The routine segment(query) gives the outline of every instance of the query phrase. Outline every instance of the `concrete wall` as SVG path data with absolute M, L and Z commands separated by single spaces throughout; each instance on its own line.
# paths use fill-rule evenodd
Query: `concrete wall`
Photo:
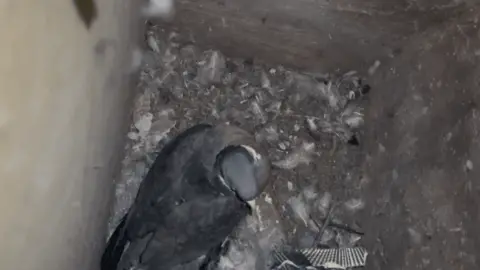
M 480 4 L 457 17 L 413 38 L 400 56 L 378 72 L 372 79 L 372 89 L 370 105 L 366 113 L 365 156 L 364 164 L 366 179 L 372 179 L 362 188 L 363 196 L 367 199 L 364 213 L 361 218 L 365 234 L 365 247 L 370 251 L 368 269 L 380 270 L 387 269 L 431 270 L 442 269 L 458 269 L 471 270 L 480 269 L 480 236 L 478 232 L 480 221 L 480 109 L 480 31 Z
M 129 69 L 132 59 L 131 35 L 136 29 L 131 1 L 122 0 L 84 1 L 62 0 L 7 0 L 0 2 L 0 207 L 0 255 L 1 269 L 29 270 L 34 269 L 94 269 L 104 243 L 108 205 L 112 192 L 112 175 L 122 153 L 124 124 L 128 115 L 130 95 L 132 87 L 128 87 Z
M 215 47 L 230 56 L 254 57 L 268 62 L 323 72 L 330 72 L 337 69 L 345 71 L 366 69 L 377 60 L 384 61 L 401 54 L 402 48 L 412 35 L 424 31 L 440 22 L 453 17 L 475 3 L 477 0 L 438 0 L 434 1 L 424 0 L 396 0 L 392 1 L 378 0 L 295 0 L 177 0 L 177 12 L 173 24 L 187 40 L 193 40 L 205 48 Z

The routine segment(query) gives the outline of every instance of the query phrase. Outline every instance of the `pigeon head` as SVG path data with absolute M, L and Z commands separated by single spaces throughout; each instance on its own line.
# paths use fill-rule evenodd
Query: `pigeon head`
M 255 199 L 258 195 L 262 193 L 268 181 L 270 167 L 269 162 L 252 147 L 245 145 L 232 145 L 225 148 L 219 153 L 216 159 L 215 165 L 217 173 L 218 173 L 217 178 L 229 190 L 233 192 L 243 201 L 249 201 Z

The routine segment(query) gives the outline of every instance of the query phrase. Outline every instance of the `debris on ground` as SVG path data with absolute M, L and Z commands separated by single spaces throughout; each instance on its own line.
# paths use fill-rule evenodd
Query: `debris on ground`
M 267 241 L 268 232 L 278 236 L 275 241 L 287 241 L 306 249 L 313 246 L 352 248 L 356 247 L 362 231 L 355 223 L 355 214 L 364 207 L 358 188 L 363 177 L 359 174 L 358 163 L 360 152 L 357 146 L 362 144 L 363 109 L 366 96 L 370 89 L 361 76 L 354 71 L 343 74 L 326 74 L 304 73 L 277 66 L 270 66 L 251 59 L 232 59 L 215 50 L 203 51 L 193 44 L 185 44 L 178 42 L 176 33 L 168 33 L 156 25 L 149 27 L 145 37 L 146 49 L 141 57 L 142 61 L 133 111 L 133 120 L 128 134 L 121 174 L 117 180 L 117 185 L 114 212 L 109 224 L 110 231 L 114 228 L 133 201 L 140 183 L 156 154 L 168 140 L 186 128 L 202 122 L 232 124 L 251 132 L 260 143 L 266 148 L 274 166 L 272 173 L 272 184 L 260 200 L 274 210 L 260 211 L 255 221 L 244 227 L 251 227 L 256 232 L 264 230 L 266 235 L 259 242 Z M 331 214 L 327 225 L 325 223 L 333 204 L 338 206 Z M 239 269 L 237 264 L 224 258 L 225 265 L 233 265 Z M 231 252 L 242 249 L 242 245 L 237 245 Z M 272 221 L 266 225 L 261 224 L 266 220 Z M 277 213 L 274 219 L 269 213 Z
M 313 143 L 304 142 L 302 145 L 297 148 L 292 150 L 290 154 L 289 154 L 283 159 L 279 161 L 274 162 L 273 165 L 280 168 L 289 170 L 297 167 L 298 165 L 303 164 L 308 165 L 311 161 L 311 156 L 314 152 L 315 148 L 315 144 Z M 284 150 L 285 146 L 280 148 Z

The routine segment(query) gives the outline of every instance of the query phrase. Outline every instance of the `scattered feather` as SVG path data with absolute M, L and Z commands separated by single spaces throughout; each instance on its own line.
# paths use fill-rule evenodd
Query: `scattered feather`
M 313 117 L 307 117 L 306 119 L 308 127 L 309 130 L 313 132 L 317 132 L 318 131 L 318 127 Z
M 380 66 L 381 62 L 378 60 L 376 60 L 373 64 L 368 70 L 368 74 L 371 76 L 375 74 L 377 70 Z
M 129 132 L 128 131 L 127 136 L 130 140 L 138 140 L 140 137 L 138 133 L 136 132 Z
M 289 170 L 295 168 L 301 164 L 306 164 L 308 165 L 311 161 L 311 157 L 315 150 L 315 144 L 313 143 L 304 142 L 300 147 L 294 150 L 284 159 L 273 163 L 273 165 L 274 165 L 280 168 Z
M 320 213 L 324 216 L 326 216 L 331 206 L 332 199 L 332 195 L 328 192 L 325 192 L 316 203 L 316 205 Z
M 335 235 L 335 240 L 339 248 L 351 248 L 355 247 L 358 242 L 361 238 L 361 236 L 354 234 L 342 232 L 337 232 L 336 237 Z
M 226 65 L 225 57 L 221 53 L 217 51 L 211 51 L 206 54 L 206 59 L 199 62 L 199 67 L 197 73 L 197 79 L 201 84 L 206 85 L 220 83 L 223 75 L 225 71 Z
M 358 211 L 363 209 L 365 205 L 364 201 L 361 199 L 354 198 L 345 202 L 344 204 L 347 210 L 354 212 Z
M 291 197 L 287 202 L 290 206 L 293 211 L 299 219 L 303 222 L 306 227 L 308 227 L 309 223 L 309 209 L 308 205 L 304 202 L 303 198 L 300 194 L 299 196 Z
M 267 122 L 267 118 L 264 113 L 262 109 L 258 103 L 259 102 L 253 101 L 251 104 L 251 106 L 253 113 L 258 120 L 263 124 Z
M 151 125 L 151 127 L 147 135 L 146 142 L 146 151 L 151 152 L 159 149 L 156 149 L 160 141 L 167 138 L 168 135 L 174 126 L 176 122 L 171 120 L 168 115 L 159 114 L 157 118 Z
M 357 106 L 349 106 L 342 112 L 340 121 L 341 121 L 346 124 L 349 128 L 354 129 L 359 128 L 364 122 L 364 116 L 362 112 L 362 108 L 361 108 Z
M 261 84 L 262 88 L 268 89 L 271 88 L 271 83 L 269 78 L 267 74 L 263 71 L 261 73 Z
M 317 198 L 318 196 L 318 195 L 315 191 L 313 187 L 314 186 L 309 186 L 311 187 L 308 187 L 303 190 L 303 194 L 306 199 L 309 200 L 313 200 Z
M 334 135 L 344 142 L 348 142 L 352 137 L 353 136 L 353 132 L 348 128 L 348 126 L 341 122 L 337 121 L 332 122 L 319 119 L 318 119 L 316 123 L 319 128 L 320 131 L 327 134 L 331 134 Z
M 317 88 L 324 97 L 328 102 L 329 105 L 332 109 L 337 110 L 342 106 L 342 99 L 338 92 L 338 89 L 333 85 L 334 84 L 330 81 L 325 84 L 318 84 Z
M 319 240 L 320 244 L 328 246 L 331 241 L 335 238 L 336 234 L 331 230 L 327 228 L 327 229 L 324 230 L 322 235 L 320 239 Z
M 411 242 L 416 245 L 420 245 L 422 242 L 422 234 L 415 229 L 411 227 L 407 229 L 407 230 L 409 234 Z
M 147 36 L 147 43 L 149 47 L 152 51 L 156 53 L 160 53 L 160 48 L 155 37 L 151 34 Z
M 285 151 L 287 148 L 286 143 L 284 142 L 280 142 L 278 145 L 280 150 Z
M 137 129 L 140 136 L 143 137 L 148 133 L 151 127 L 152 123 L 153 116 L 151 113 L 147 113 L 141 117 L 134 125 Z

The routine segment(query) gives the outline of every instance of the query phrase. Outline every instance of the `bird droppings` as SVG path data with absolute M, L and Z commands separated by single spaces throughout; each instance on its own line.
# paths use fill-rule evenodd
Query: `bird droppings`
M 318 196 L 318 195 L 315 191 L 313 187 L 308 187 L 304 189 L 303 192 L 304 197 L 309 201 L 316 199 Z
M 272 204 L 272 199 L 268 193 L 266 193 L 264 198 L 266 203 Z
M 152 123 L 153 115 L 150 113 L 146 113 L 145 115 L 141 116 L 141 117 L 138 121 L 134 123 L 135 128 L 137 128 L 138 132 L 138 134 L 142 137 L 144 137 L 150 130 Z
M 296 216 L 303 222 L 306 227 L 308 227 L 309 221 L 309 207 L 304 201 L 303 196 L 299 195 L 289 199 L 287 203 L 288 203 Z
M 468 171 L 472 171 L 473 169 L 473 162 L 471 160 L 467 160 L 465 164 L 465 169 Z
M 160 49 L 158 44 L 157 41 L 154 36 L 150 35 L 148 35 L 147 40 L 147 44 L 152 51 L 158 53 L 160 53 Z
M 353 198 L 344 203 L 345 207 L 350 211 L 355 212 L 364 208 L 365 204 L 363 200 L 355 198 Z
M 293 191 L 293 185 L 291 181 L 288 181 L 287 183 L 287 187 L 289 191 Z
M 375 74 L 378 68 L 380 67 L 381 63 L 379 60 L 376 60 L 373 64 L 368 70 L 368 74 L 371 76 Z
M 326 216 L 327 213 L 329 208 L 330 208 L 332 200 L 332 196 L 329 192 L 325 192 L 320 198 L 317 202 L 317 205 L 318 209 L 322 216 Z
M 332 213 L 331 221 L 319 236 L 333 201 L 347 201 L 356 196 L 355 187 L 361 184 L 349 179 L 361 179 L 358 165 L 359 150 L 346 143 L 353 138 L 361 140 L 364 121 L 363 109 L 368 87 L 357 73 L 333 74 L 303 73 L 280 66 L 269 65 L 252 60 L 230 58 L 215 50 L 202 51 L 193 43 L 184 44 L 177 40 L 177 35 L 154 25 L 148 28 L 145 36 L 146 50 L 142 52 L 137 92 L 134 102 L 131 125 L 128 133 L 121 173 L 117 179 L 114 213 L 109 223 L 110 230 L 115 226 L 134 200 L 139 185 L 147 170 L 164 144 L 181 131 L 197 123 L 206 122 L 214 124 L 227 123 L 238 126 L 250 132 L 265 148 L 272 165 L 271 185 L 252 207 L 253 219 L 248 222 L 249 232 L 259 238 L 260 247 L 269 247 L 280 240 L 295 244 L 306 231 L 312 235 L 312 242 L 334 248 L 339 246 L 335 239 L 339 233 L 348 240 L 352 232 L 345 232 L 352 224 L 345 216 L 351 215 L 338 210 Z M 222 258 L 226 269 L 239 267 L 232 258 Z M 347 175 L 359 175 L 355 177 L 348 178 Z
M 306 165 L 310 164 L 312 155 L 315 150 L 315 146 L 313 143 L 305 142 L 301 145 L 301 146 L 295 149 L 288 155 L 282 160 L 272 163 L 276 166 L 280 168 L 289 170 L 293 169 L 302 164 Z
M 384 153 L 386 152 L 386 149 L 384 145 L 380 143 L 378 143 L 378 148 L 379 152 Z
M 413 245 L 420 245 L 422 242 L 422 234 L 415 229 L 410 227 L 410 228 L 407 229 L 408 233 L 410 237 L 410 240 Z

